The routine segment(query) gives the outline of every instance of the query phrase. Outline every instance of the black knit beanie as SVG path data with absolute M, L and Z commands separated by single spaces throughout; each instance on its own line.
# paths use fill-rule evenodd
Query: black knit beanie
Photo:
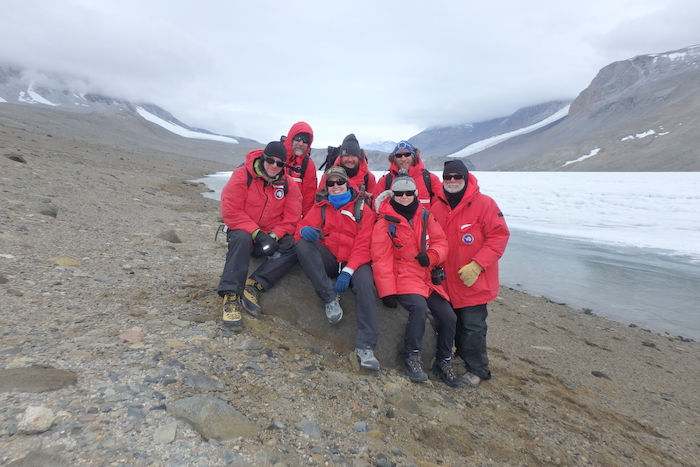
M 358 141 L 354 134 L 349 134 L 344 138 L 343 142 L 340 147 L 339 156 L 354 155 L 360 158 L 360 146 Z
M 285 162 L 286 162 L 287 158 L 287 152 L 284 144 L 278 141 L 269 142 L 262 154 L 271 157 L 275 157 Z

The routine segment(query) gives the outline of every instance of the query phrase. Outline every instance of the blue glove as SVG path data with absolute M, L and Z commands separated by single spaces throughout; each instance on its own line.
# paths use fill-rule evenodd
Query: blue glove
M 300 233 L 303 239 L 308 241 L 311 242 L 317 242 L 319 239 L 319 234 L 318 230 L 313 228 L 309 226 L 304 226 L 300 231 Z
M 333 290 L 337 293 L 341 293 L 348 290 L 351 278 L 351 274 L 347 272 L 341 272 L 337 279 Z

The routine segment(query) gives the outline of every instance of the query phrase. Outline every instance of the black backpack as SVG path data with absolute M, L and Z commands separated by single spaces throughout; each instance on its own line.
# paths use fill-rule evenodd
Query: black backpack
M 340 147 L 328 146 L 328 150 L 327 155 L 325 160 L 318 170 L 324 170 L 324 168 L 328 168 L 334 165 L 339 155 Z

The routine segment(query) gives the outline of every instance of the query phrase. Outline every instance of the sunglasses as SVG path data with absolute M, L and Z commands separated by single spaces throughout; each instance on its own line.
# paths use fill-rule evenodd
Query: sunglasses
M 310 139 L 306 137 L 300 136 L 295 136 L 293 139 L 293 141 L 299 142 L 303 142 L 305 144 L 310 144 Z
M 409 152 L 410 153 L 396 153 L 395 156 L 396 158 L 400 158 L 412 156 L 413 154 Z
M 335 180 L 326 180 L 326 182 L 325 182 L 327 187 L 331 187 L 335 185 L 341 186 L 346 184 L 347 182 L 347 180 L 343 179 L 339 179 Z
M 448 174 L 443 177 L 444 180 L 452 180 L 452 179 L 456 180 L 460 180 L 464 179 L 464 175 L 462 174 Z
M 275 165 L 280 168 L 285 166 L 285 162 L 266 155 L 263 155 L 263 161 L 271 165 Z
M 415 192 L 413 191 L 393 191 L 393 195 L 394 197 L 411 196 L 415 196 Z

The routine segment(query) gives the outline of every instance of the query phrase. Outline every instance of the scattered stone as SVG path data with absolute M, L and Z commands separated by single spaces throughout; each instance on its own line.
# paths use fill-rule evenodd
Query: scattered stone
M 135 327 L 125 332 L 118 335 L 119 338 L 133 344 L 141 342 L 145 336 L 145 335 L 141 327 Z
M 351 382 L 350 378 L 346 375 L 342 373 L 333 371 L 326 371 L 325 373 L 330 383 L 334 384 L 338 386 L 348 386 Z
M 5 284 L 10 281 L 4 276 L 5 275 L 0 274 L 0 284 Z
M 8 153 L 3 156 L 15 162 L 26 164 L 27 162 L 22 155 L 14 154 Z
M 178 422 L 173 422 L 166 425 L 160 427 L 155 430 L 153 437 L 154 442 L 161 444 L 168 444 L 174 441 L 176 437 Z
M 199 394 L 170 403 L 167 407 L 167 413 L 175 418 L 186 422 L 206 440 L 213 438 L 221 441 L 236 438 L 242 436 L 253 436 L 261 429 L 246 417 L 225 402 L 209 395 Z
M 592 375 L 599 378 L 604 378 L 610 380 L 612 379 L 606 374 L 602 372 L 598 371 L 592 371 Z
M 252 339 L 247 339 L 237 347 L 237 350 L 262 350 L 263 348 L 262 344 Z
M 225 387 L 222 383 L 202 374 L 190 374 L 185 374 L 184 380 L 184 384 L 193 388 L 202 390 L 211 391 L 218 391 L 216 392 L 224 391 Z
M 49 391 L 53 391 L 77 384 L 77 377 L 75 373 L 65 370 L 61 370 L 48 366 L 29 366 L 31 367 L 8 369 L 0 370 L 0 392 L 9 392 L 13 391 L 39 393 Z
M 58 207 L 52 204 L 47 205 L 49 206 L 44 206 L 39 210 L 39 214 L 41 214 L 50 217 L 56 218 L 58 213 Z
M 353 430 L 357 432 L 366 432 L 370 431 L 370 428 L 368 424 L 364 421 L 359 421 L 354 423 Z
M 54 422 L 55 416 L 52 410 L 48 408 L 40 406 L 29 406 L 25 412 L 17 427 L 19 433 L 26 434 L 35 434 L 42 433 L 50 429 Z
M 182 242 L 176 233 L 175 230 L 171 229 L 163 232 L 157 235 L 157 237 L 163 240 L 167 241 L 171 243 L 182 243 Z
M 58 258 L 54 258 L 47 260 L 51 263 L 55 264 L 59 266 L 70 267 L 80 267 L 80 263 L 76 260 L 71 258 L 65 257 L 56 257 Z
M 60 453 L 64 450 L 64 446 L 60 445 L 35 450 L 30 452 L 23 457 L 8 464 L 7 467 L 72 467 L 72 464 L 63 457 Z
M 313 439 L 321 439 L 322 435 L 321 428 L 314 422 L 310 420 L 305 419 L 297 423 L 295 427 L 304 433 L 308 436 Z

